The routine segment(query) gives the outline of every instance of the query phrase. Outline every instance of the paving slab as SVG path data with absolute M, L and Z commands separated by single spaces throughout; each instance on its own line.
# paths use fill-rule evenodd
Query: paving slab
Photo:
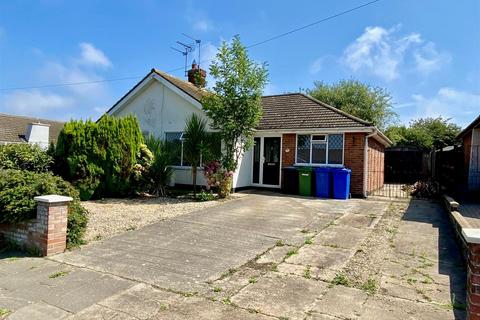
M 14 313 L 9 316 L 8 319 L 13 320 L 26 320 L 24 319 L 33 320 L 42 320 L 47 319 L 58 320 L 67 318 L 67 317 L 72 314 L 68 312 L 59 308 L 40 301 L 36 303 L 26 306 L 18 310 Z
M 364 306 L 364 310 L 359 318 L 362 320 L 389 320 L 408 319 L 437 320 L 466 319 L 464 312 L 449 310 L 445 308 L 439 308 L 427 303 L 423 303 L 379 295 L 368 299 Z
M 305 316 L 305 312 L 309 311 L 315 300 L 323 295 L 326 290 L 327 286 L 326 282 L 311 280 L 295 276 L 281 275 L 275 273 L 261 278 L 258 282 L 247 286 L 231 299 L 233 303 L 243 308 L 256 310 L 262 313 L 278 317 L 285 317 L 289 319 L 303 319 Z
M 298 253 L 291 256 L 284 261 L 293 264 L 316 267 L 322 269 L 339 269 L 343 267 L 354 254 L 356 250 L 352 250 L 340 248 L 334 248 L 315 244 L 301 247 Z
M 360 246 L 363 241 L 364 241 L 368 234 L 366 230 L 350 226 L 345 226 L 338 222 L 336 226 L 331 226 L 325 229 L 312 239 L 315 244 L 318 244 L 331 247 L 335 247 L 347 249 L 351 249 Z
M 358 289 L 345 287 L 346 286 L 334 286 L 333 288 L 329 289 L 324 296 L 315 302 L 313 309 L 313 311 L 320 313 L 349 319 L 358 317 L 363 309 L 363 306 L 369 296 L 363 291 Z

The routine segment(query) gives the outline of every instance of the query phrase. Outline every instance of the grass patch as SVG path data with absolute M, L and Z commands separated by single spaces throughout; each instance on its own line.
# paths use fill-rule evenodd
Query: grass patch
M 304 243 L 305 245 L 309 245 L 313 244 L 313 241 L 311 237 L 309 237 L 305 239 Z
M 69 273 L 69 271 L 60 271 L 49 275 L 48 277 L 51 279 L 53 279 L 68 275 Z
M 8 309 L 4 308 L 0 308 L 0 317 L 4 317 L 8 315 L 8 313 L 9 315 L 11 311 Z
M 337 273 L 331 283 L 331 286 L 338 285 L 340 285 L 348 287 L 350 286 L 350 282 L 346 275 L 342 273 Z
M 298 248 L 294 248 L 296 249 L 293 249 L 287 252 L 286 254 L 286 258 L 289 258 L 290 256 L 298 254 Z
M 375 294 L 378 288 L 378 285 L 376 280 L 374 279 L 368 279 L 363 285 L 362 283 L 361 289 L 371 295 Z

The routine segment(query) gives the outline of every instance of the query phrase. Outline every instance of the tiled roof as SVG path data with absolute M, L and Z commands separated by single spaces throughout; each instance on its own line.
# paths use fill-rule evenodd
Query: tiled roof
M 204 95 L 208 93 L 205 89 L 202 89 L 189 82 L 175 77 L 164 72 L 160 71 L 156 69 L 152 69 L 153 73 L 154 72 L 174 85 L 183 91 L 196 100 L 200 102 L 200 101 Z
M 298 93 L 276 95 L 262 97 L 263 112 L 263 116 L 257 129 L 262 130 L 285 129 L 334 128 L 359 127 L 373 126 L 368 122 L 355 117 L 304 94 Z M 183 80 L 153 68 L 149 74 L 148 74 L 113 106 L 107 112 L 109 112 L 153 73 L 163 78 L 199 102 L 209 91 L 200 88 L 187 81 Z
M 298 93 L 292 93 L 290 94 L 275 95 L 262 97 L 263 112 L 263 116 L 258 127 L 259 130 L 289 129 L 330 128 L 361 127 L 371 126 L 373 124 L 355 117 L 304 94 Z
M 473 129 L 479 127 L 480 127 L 480 114 L 477 118 L 464 129 L 458 134 L 457 138 L 460 139 L 462 138 Z
M 14 143 L 25 142 L 24 137 L 26 133 L 27 125 L 33 122 L 39 122 L 43 124 L 49 124 L 49 138 L 50 142 L 56 142 L 59 134 L 64 125 L 64 122 L 55 121 L 30 117 L 17 116 L 15 115 L 0 114 L 0 142 Z

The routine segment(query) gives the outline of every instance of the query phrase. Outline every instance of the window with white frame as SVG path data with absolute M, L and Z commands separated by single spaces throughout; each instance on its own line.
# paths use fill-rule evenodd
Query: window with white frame
M 176 148 L 174 148 L 174 154 L 173 158 L 174 160 L 172 164 L 172 165 L 177 166 L 189 166 L 191 165 L 185 162 L 184 163 L 183 154 L 183 132 L 166 132 L 165 135 L 165 141 L 173 143 L 174 146 L 179 146 Z
M 343 164 L 343 149 L 344 145 L 343 138 L 343 134 L 299 134 L 297 137 L 296 164 L 310 164 L 314 165 L 319 164 L 326 164 L 339 165 Z

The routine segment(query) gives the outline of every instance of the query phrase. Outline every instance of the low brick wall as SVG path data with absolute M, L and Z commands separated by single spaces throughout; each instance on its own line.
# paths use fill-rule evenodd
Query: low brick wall
M 459 204 L 451 198 L 444 195 L 444 199 L 446 207 L 449 212 L 449 216 L 455 230 L 457 239 L 461 245 L 467 268 L 467 320 L 480 320 L 480 229 L 471 228 L 467 221 L 462 216 L 458 210 Z
M 73 198 L 55 195 L 48 195 L 46 196 L 34 197 L 37 202 L 37 215 L 35 219 L 17 224 L 4 224 L 0 225 L 0 231 L 5 241 L 9 241 L 31 250 L 37 250 L 42 256 L 46 256 L 63 252 L 66 248 L 66 235 L 67 227 L 68 205 Z

